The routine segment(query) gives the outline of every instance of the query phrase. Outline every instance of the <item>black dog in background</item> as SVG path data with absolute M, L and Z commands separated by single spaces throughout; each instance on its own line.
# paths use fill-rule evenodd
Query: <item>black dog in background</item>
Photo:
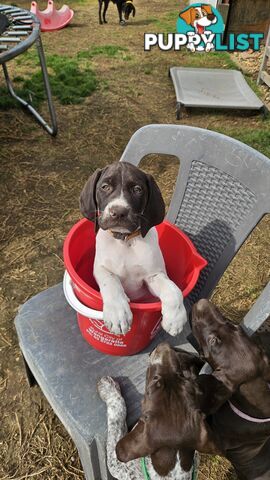
M 122 26 L 128 19 L 132 12 L 134 18 L 136 11 L 136 10 L 132 0 L 111 0 L 117 6 L 119 17 L 119 22 Z M 99 0 L 99 22 L 100 24 L 107 23 L 106 18 L 106 14 L 110 0 L 103 0 Z M 102 11 L 102 4 L 104 3 L 103 14 Z M 124 15 L 124 21 L 122 15 Z

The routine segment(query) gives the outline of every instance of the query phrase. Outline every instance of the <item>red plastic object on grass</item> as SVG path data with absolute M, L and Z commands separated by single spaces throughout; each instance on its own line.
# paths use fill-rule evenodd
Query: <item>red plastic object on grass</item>
M 83 219 L 75 224 L 66 237 L 64 244 L 64 259 L 66 270 L 63 287 L 68 302 L 77 312 L 78 323 L 82 334 L 86 341 L 101 352 L 113 355 L 132 355 L 144 349 L 151 341 L 159 330 L 161 321 L 161 302 L 149 297 L 144 303 L 132 302 L 130 304 L 133 315 L 132 329 L 125 335 L 115 335 L 108 331 L 102 319 L 103 315 L 102 309 L 103 305 L 101 295 L 93 275 L 93 265 L 95 254 L 95 233 L 94 224 L 87 219 Z M 167 221 L 165 221 L 156 227 L 158 232 L 159 242 L 164 258 L 168 275 L 181 289 L 184 297 L 188 295 L 194 287 L 199 277 L 200 271 L 207 265 L 207 261 L 200 256 L 190 239 L 179 229 Z
M 42 11 L 39 10 L 36 2 L 34 0 L 31 4 L 31 12 L 36 15 L 39 20 L 41 24 L 41 31 L 52 31 L 61 29 L 68 25 L 72 19 L 75 12 L 66 5 L 64 5 L 58 10 L 56 10 L 53 0 L 48 0 L 47 8 Z

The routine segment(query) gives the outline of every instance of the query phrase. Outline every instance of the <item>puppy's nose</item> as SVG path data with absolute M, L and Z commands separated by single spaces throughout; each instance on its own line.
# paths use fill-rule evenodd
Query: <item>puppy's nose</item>
M 202 314 L 209 309 L 210 302 L 206 299 L 200 299 L 198 302 L 193 305 L 192 309 L 192 313 L 195 314 Z
M 208 14 L 207 16 L 208 20 L 213 21 L 215 19 L 215 15 L 213 14 Z
M 124 218 L 127 217 L 128 213 L 128 209 L 126 207 L 120 206 L 115 206 L 117 205 L 110 207 L 109 213 L 110 217 L 116 220 L 119 220 Z

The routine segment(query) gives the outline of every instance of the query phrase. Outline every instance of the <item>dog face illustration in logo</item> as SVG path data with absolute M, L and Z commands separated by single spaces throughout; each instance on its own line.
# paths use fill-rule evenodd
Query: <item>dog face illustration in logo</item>
M 206 5 L 202 4 L 201 6 L 195 6 L 188 9 L 180 13 L 179 16 L 182 19 L 189 25 L 193 28 L 195 33 L 199 35 L 206 34 L 211 34 L 211 31 L 207 30 L 207 27 L 211 26 L 217 22 L 217 18 L 215 14 L 214 14 L 210 5 Z M 191 51 L 195 51 L 196 48 L 191 41 L 187 46 Z M 206 51 L 211 51 L 215 46 L 211 43 L 207 45 Z M 199 46 L 196 50 L 202 50 L 205 49 Z
M 200 34 L 205 33 L 206 28 L 213 24 L 217 22 L 217 18 L 215 14 L 214 14 L 210 5 L 201 5 L 201 7 L 192 7 L 185 11 L 179 14 L 179 15 L 187 24 L 192 26 L 196 33 Z

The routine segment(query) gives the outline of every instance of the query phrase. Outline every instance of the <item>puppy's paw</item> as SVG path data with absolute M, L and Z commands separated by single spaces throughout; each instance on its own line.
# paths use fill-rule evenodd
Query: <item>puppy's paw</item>
M 207 43 L 205 49 L 206 52 L 209 52 L 214 49 L 214 47 L 213 43 Z
M 189 43 L 188 45 L 187 43 L 187 49 L 188 49 L 192 52 L 194 53 L 196 50 L 195 45 L 193 43 Z
M 105 376 L 98 379 L 97 384 L 97 390 L 101 399 L 106 403 L 108 401 L 116 395 L 117 395 L 121 394 L 119 385 L 112 377 L 108 376 Z
M 118 298 L 117 299 L 104 302 L 103 311 L 103 316 L 104 322 L 106 326 L 111 333 L 118 334 L 126 334 L 130 329 L 132 321 L 133 316 L 129 305 L 128 298 L 126 295 Z
M 163 329 L 172 336 L 176 336 L 178 334 L 182 331 L 184 326 L 187 321 L 187 314 L 184 306 L 182 302 L 174 305 L 169 305 L 163 304 L 162 310 L 163 318 L 161 324 Z

